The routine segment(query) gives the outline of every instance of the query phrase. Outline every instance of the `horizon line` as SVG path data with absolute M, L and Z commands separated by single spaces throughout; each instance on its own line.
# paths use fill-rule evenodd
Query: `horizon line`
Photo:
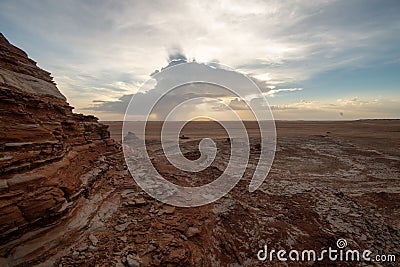
M 366 119 L 350 119 L 346 120 L 346 119 L 337 120 L 331 119 L 333 120 L 325 119 L 320 120 L 316 119 L 284 119 L 272 120 L 275 121 L 289 121 L 298 122 L 302 121 L 313 122 L 349 122 L 362 121 L 383 120 L 400 120 L 400 118 L 370 118 Z M 100 122 L 165 122 L 165 120 L 101 120 L 99 119 Z M 227 122 L 259 122 L 256 120 L 218 120 L 220 121 Z M 218 121 L 210 120 L 190 120 L 186 122 L 218 122 Z M 170 122 L 185 122 L 187 121 L 185 120 L 174 120 Z M 259 120 L 262 121 L 272 121 L 270 120 Z

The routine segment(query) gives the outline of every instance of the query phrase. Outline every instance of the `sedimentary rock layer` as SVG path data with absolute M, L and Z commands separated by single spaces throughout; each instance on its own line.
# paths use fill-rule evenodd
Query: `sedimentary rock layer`
M 92 163 L 100 157 L 107 151 L 113 151 L 115 143 L 109 138 L 109 133 L 106 126 L 99 123 L 96 117 L 72 113 L 73 108 L 66 102 L 66 98 L 60 93 L 48 72 L 39 68 L 33 60 L 29 58 L 26 53 L 12 45 L 0 33 L 0 237 L 2 242 L 15 238 L 18 234 L 38 225 L 45 225 L 53 221 L 65 211 L 72 207 L 77 199 L 84 196 L 85 191 L 91 182 L 91 171 L 95 168 Z

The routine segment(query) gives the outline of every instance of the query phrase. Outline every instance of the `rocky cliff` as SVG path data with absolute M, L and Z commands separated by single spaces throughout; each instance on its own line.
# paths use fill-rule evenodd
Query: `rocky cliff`
M 26 53 L 9 43 L 4 36 L 0 34 L 0 189 L 0 236 L 2 243 L 19 235 L 28 230 L 51 223 L 65 212 L 73 207 L 77 199 L 84 197 L 92 181 L 88 175 L 94 168 L 92 163 L 102 156 L 107 151 L 113 151 L 115 143 L 109 138 L 109 133 L 106 126 L 99 123 L 96 117 L 72 113 L 73 108 L 66 102 L 66 98 L 61 94 L 49 73 L 39 68 L 33 60 L 29 58 Z

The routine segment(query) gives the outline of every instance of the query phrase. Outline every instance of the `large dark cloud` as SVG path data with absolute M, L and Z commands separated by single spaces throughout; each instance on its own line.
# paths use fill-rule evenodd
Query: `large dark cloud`
M 168 49 L 168 62 L 177 61 L 187 62 L 187 58 L 182 49 L 180 46 L 173 46 Z
M 146 107 L 151 103 L 155 103 L 159 100 L 155 113 L 167 113 L 173 107 L 187 100 L 201 97 L 203 98 L 216 99 L 226 97 L 234 98 L 229 105 L 231 109 L 238 110 L 249 109 L 242 98 L 249 94 L 254 94 L 257 87 L 263 92 L 268 92 L 269 88 L 267 83 L 261 81 L 253 77 L 248 77 L 256 86 L 250 84 L 246 79 L 242 79 L 244 75 L 225 67 L 212 62 L 210 65 L 203 63 L 198 63 L 194 60 L 181 69 L 179 73 L 169 71 L 166 69 L 183 63 L 187 63 L 187 58 L 179 46 L 176 46 L 169 49 L 168 61 L 170 60 L 169 64 L 165 67 L 161 68 L 161 71 L 167 70 L 161 73 L 157 70 L 151 74 L 151 78 L 155 82 L 146 84 L 140 91 L 134 94 L 125 94 L 116 101 L 109 101 L 95 102 L 93 106 L 87 109 L 93 110 L 124 114 L 130 101 L 134 97 L 135 106 L 130 109 L 129 113 L 132 115 L 143 115 L 147 114 Z M 233 93 L 228 89 L 217 85 L 205 83 L 197 80 L 199 76 L 206 80 L 220 81 L 220 85 L 228 82 L 234 90 L 240 91 L 240 96 Z M 197 104 L 201 104 L 206 103 L 212 106 L 212 110 L 226 110 L 221 101 L 211 102 L 208 100 L 197 101 Z M 196 81 L 190 84 L 174 87 L 187 80 Z M 158 99 L 163 95 L 162 100 Z M 197 107 L 193 106 L 192 111 Z M 173 87 L 174 89 L 166 93 Z

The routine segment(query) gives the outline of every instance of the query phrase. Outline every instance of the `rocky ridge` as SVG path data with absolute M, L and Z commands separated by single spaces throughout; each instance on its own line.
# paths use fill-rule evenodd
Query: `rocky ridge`
M 4 36 L 0 33 L 0 191 L 0 240 L 3 244 L 18 237 L 25 232 L 53 223 L 73 209 L 80 198 L 84 198 L 98 172 L 103 172 L 93 164 L 107 154 L 118 152 L 118 147 L 109 137 L 107 126 L 99 123 L 96 117 L 72 113 L 73 108 L 67 103 L 65 98 L 57 88 L 50 73 L 39 68 L 33 60 L 29 58 L 26 53 L 9 43 Z

